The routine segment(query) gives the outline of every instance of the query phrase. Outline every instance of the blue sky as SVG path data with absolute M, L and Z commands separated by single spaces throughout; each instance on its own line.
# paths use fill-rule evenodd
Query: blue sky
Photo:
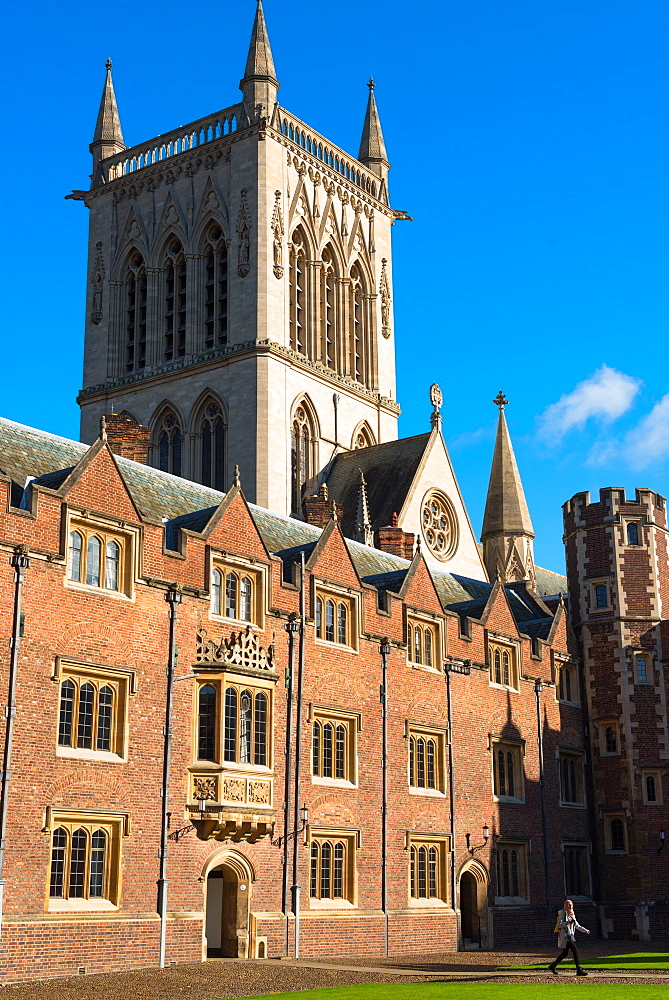
M 439 382 L 444 393 L 444 432 L 475 529 L 480 530 L 497 412 L 491 401 L 501 386 L 511 401 L 507 413 L 537 535 L 536 561 L 557 570 L 563 564 L 561 504 L 575 492 L 609 485 L 669 490 L 669 382 L 666 359 L 669 206 L 667 194 L 669 71 L 667 48 L 669 5 L 658 1 L 580 0 L 434 2 L 307 6 L 294 0 L 264 0 L 284 105 L 349 151 L 357 152 L 370 74 L 374 76 L 390 160 L 392 203 L 415 218 L 395 226 L 395 303 L 402 436 L 429 428 L 429 384 Z M 87 218 L 82 204 L 63 201 L 65 193 L 88 184 L 92 135 L 107 55 L 114 59 L 114 78 L 126 141 L 130 145 L 236 102 L 255 5 L 252 0 L 223 4 L 118 1 L 111 7 L 72 3 L 8 7 L 0 73 L 4 104 L 2 178 L 5 374 L 0 412 L 9 418 L 77 438 L 76 392 L 80 389 Z

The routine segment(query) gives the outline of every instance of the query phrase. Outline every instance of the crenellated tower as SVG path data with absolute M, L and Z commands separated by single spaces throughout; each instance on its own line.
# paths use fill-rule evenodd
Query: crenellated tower
M 589 493 L 577 494 L 563 507 L 571 619 L 582 650 L 591 760 L 594 778 L 596 839 L 599 869 L 602 930 L 609 936 L 645 939 L 664 936 L 669 912 L 669 871 L 661 832 L 669 830 L 669 740 L 667 659 L 669 648 L 669 550 L 665 499 L 647 489 L 637 489 L 634 501 L 626 497 L 624 488 L 602 488 L 598 501 L 591 502 Z M 574 690 L 572 700 L 580 700 Z
M 314 489 L 335 454 L 396 439 L 399 408 L 395 400 L 391 227 L 397 216 L 388 203 L 386 153 L 373 88 L 370 92 L 359 159 L 342 150 L 277 103 L 279 87 L 262 5 L 259 0 L 241 89 L 243 100 L 166 134 L 125 148 L 109 65 L 93 144 L 92 188 L 72 193 L 90 209 L 89 270 L 83 389 L 80 394 L 82 440 L 93 441 L 103 413 L 126 414 L 150 429 L 149 463 L 168 471 L 222 489 L 229 487 L 238 464 L 247 497 L 268 508 L 301 516 L 303 495 Z

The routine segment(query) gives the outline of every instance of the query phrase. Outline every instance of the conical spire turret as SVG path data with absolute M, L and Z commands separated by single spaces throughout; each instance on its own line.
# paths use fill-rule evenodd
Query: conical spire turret
M 93 157 L 93 171 L 92 178 L 94 188 L 104 181 L 99 169 L 100 162 L 104 159 L 122 151 L 126 148 L 124 142 L 112 78 L 112 62 L 109 58 L 106 63 L 106 76 L 98 115 L 93 140 L 89 147 Z
M 490 580 L 500 579 L 504 584 L 526 580 L 533 586 L 535 577 L 533 553 L 534 532 L 504 413 L 508 401 L 501 391 L 494 401 L 499 408 L 498 427 L 486 504 L 481 538 L 484 548 L 484 560 Z
M 368 82 L 369 94 L 358 159 L 377 174 L 387 180 L 387 173 L 390 165 L 388 161 L 379 115 L 374 93 L 375 85 L 373 78 Z
M 247 115 L 250 121 L 255 121 L 259 117 L 266 117 L 270 115 L 275 104 L 279 85 L 276 75 L 272 53 L 263 10 L 262 0 L 258 0 L 244 76 L 240 83 Z
M 355 529 L 353 535 L 353 539 L 369 546 L 373 546 L 374 542 L 374 537 L 369 510 L 365 478 L 361 469 L 360 471 Z

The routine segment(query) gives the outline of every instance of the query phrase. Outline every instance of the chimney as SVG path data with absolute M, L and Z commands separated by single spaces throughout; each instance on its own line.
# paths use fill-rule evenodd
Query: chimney
M 310 497 L 305 497 L 302 504 L 304 516 L 306 521 L 311 524 L 324 529 L 333 516 L 333 502 L 329 500 L 327 484 L 323 483 L 319 488 L 318 493 Z M 343 511 L 342 505 L 336 504 L 336 508 L 337 520 L 341 522 Z
M 414 549 L 415 537 L 414 533 L 404 532 L 398 525 L 398 515 L 394 512 L 391 516 L 391 525 L 379 528 L 376 533 L 376 547 L 382 550 L 410 561 L 414 555 Z
M 140 424 L 132 417 L 125 413 L 119 414 L 112 413 L 106 416 L 106 430 L 109 447 L 114 454 L 142 464 L 148 464 L 148 451 L 150 436 L 150 428 Z

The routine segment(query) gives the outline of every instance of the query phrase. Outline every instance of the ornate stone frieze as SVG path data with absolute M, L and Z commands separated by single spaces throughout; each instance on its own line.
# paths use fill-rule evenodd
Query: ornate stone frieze
M 241 201 L 237 224 L 238 244 L 238 265 L 237 269 L 239 277 L 244 277 L 248 275 L 250 268 L 250 232 L 251 226 L 246 197 L 246 189 L 242 189 L 241 194 Z
M 102 241 L 96 242 L 96 255 L 94 261 L 91 281 L 92 285 L 92 298 L 90 319 L 93 324 L 99 324 L 103 318 L 102 305 L 103 290 L 105 275 L 105 268 L 102 250 Z
M 197 800 L 218 801 L 218 782 L 216 777 L 206 778 L 194 777 L 194 798 Z
M 277 279 L 281 279 L 284 274 L 283 257 L 283 246 L 284 228 L 281 210 L 281 193 L 278 189 L 275 193 L 275 202 L 271 225 L 273 240 L 273 273 Z
M 271 645 L 266 650 L 260 644 L 257 634 L 252 631 L 251 626 L 247 626 L 244 631 L 232 632 L 229 639 L 224 638 L 218 643 L 214 640 L 207 639 L 207 631 L 200 627 L 197 633 L 197 640 L 196 663 L 220 665 L 227 667 L 233 667 L 252 668 L 262 670 L 274 670 L 273 649 Z
M 382 316 L 382 333 L 384 338 L 388 339 L 391 333 L 390 320 L 390 305 L 391 299 L 389 285 L 386 268 L 387 262 L 386 258 L 383 258 L 380 282 L 381 310 Z

